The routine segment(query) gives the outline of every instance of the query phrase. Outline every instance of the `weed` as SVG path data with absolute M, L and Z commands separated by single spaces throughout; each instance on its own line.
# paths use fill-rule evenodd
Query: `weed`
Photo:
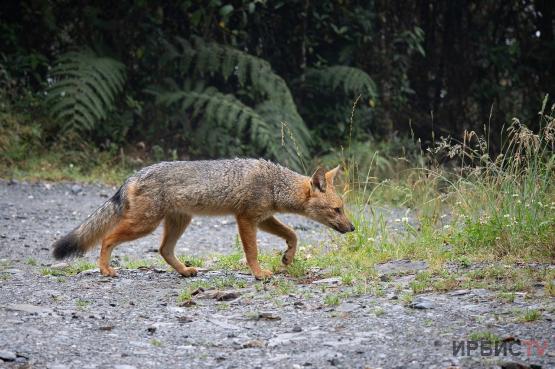
M 501 342 L 502 338 L 497 335 L 489 331 L 476 331 L 478 332 L 473 332 L 468 336 L 469 340 L 476 341 L 486 341 L 491 343 L 494 344 L 497 342 Z
M 81 299 L 77 299 L 75 302 L 76 307 L 80 310 L 84 310 L 85 309 L 90 305 L 90 301 L 85 300 Z
M 203 258 L 199 257 L 191 256 L 179 255 L 178 258 L 180 261 L 188 267 L 202 267 L 205 265 L 205 261 Z
M 408 305 L 412 303 L 414 299 L 414 294 L 409 292 L 403 292 L 399 297 L 400 300 L 403 304 Z
M 515 296 L 516 296 L 514 292 L 501 292 L 496 296 L 502 301 L 508 303 L 513 303 L 515 300 Z
M 534 309 L 526 309 L 521 315 L 518 320 L 518 321 L 523 322 L 532 322 L 537 320 L 541 318 L 542 314 L 541 311 Z
M 155 347 L 161 347 L 162 345 L 162 341 L 161 341 L 157 339 L 154 338 L 150 340 L 150 344 Z
M 37 263 L 36 259 L 30 257 L 26 260 L 26 264 L 32 266 L 36 266 L 37 264 Z
M 93 263 L 82 260 L 73 263 L 67 266 L 60 268 L 56 268 L 48 267 L 41 269 L 41 274 L 45 276 L 58 276 L 56 277 L 65 276 L 72 276 L 82 272 L 88 270 L 95 268 L 97 266 Z
M 337 294 L 327 294 L 324 299 L 324 304 L 330 306 L 336 306 L 340 304 L 340 296 Z

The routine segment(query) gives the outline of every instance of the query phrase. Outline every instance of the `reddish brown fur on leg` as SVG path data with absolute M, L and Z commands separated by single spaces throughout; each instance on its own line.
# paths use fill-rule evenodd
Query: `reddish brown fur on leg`
M 261 269 L 257 258 L 258 254 L 256 238 L 256 224 L 253 220 L 246 217 L 236 216 L 239 233 L 243 246 L 248 266 L 251 270 L 252 274 L 258 279 L 264 279 L 269 277 L 272 275 L 271 271 Z
M 288 247 L 283 256 L 282 259 L 283 264 L 288 265 L 292 263 L 294 256 L 296 252 L 297 242 L 297 237 L 294 231 L 289 227 L 281 222 L 276 218 L 272 216 L 259 224 L 259 228 L 264 231 L 277 236 L 285 240 L 288 246 Z
M 187 277 L 196 275 L 197 271 L 194 267 L 186 267 L 182 262 L 178 260 L 174 253 L 176 243 L 191 221 L 192 217 L 188 215 L 178 214 L 174 214 L 172 215 L 166 215 L 164 223 L 164 233 L 160 249 L 160 253 L 166 262 L 182 275 Z

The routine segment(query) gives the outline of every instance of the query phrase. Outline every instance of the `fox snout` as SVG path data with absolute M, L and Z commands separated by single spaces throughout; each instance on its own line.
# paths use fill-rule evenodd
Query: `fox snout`
M 333 225 L 332 228 L 342 234 L 355 231 L 355 226 L 349 221 L 346 222 L 346 223 L 339 225 Z

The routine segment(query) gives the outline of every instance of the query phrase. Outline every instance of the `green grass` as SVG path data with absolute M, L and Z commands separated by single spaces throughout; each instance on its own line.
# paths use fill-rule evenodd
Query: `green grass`
M 76 307 L 80 310 L 83 310 L 87 308 L 91 303 L 90 301 L 85 300 L 81 299 L 77 299 L 75 302 Z
M 205 261 L 203 258 L 199 257 L 190 256 L 182 255 L 177 255 L 178 259 L 184 264 L 188 267 L 202 267 L 205 265 Z
M 78 260 L 67 266 L 62 268 L 58 268 L 46 267 L 41 269 L 41 274 L 45 276 L 55 276 L 59 277 L 68 276 L 72 276 L 84 271 L 96 268 L 96 264 L 82 260 Z
M 541 311 L 540 311 L 536 309 L 526 309 L 526 310 L 522 312 L 517 320 L 520 322 L 532 322 L 536 321 L 540 319 L 542 315 Z
M 340 304 L 341 300 L 339 294 L 331 293 L 332 294 L 327 294 L 324 298 L 324 304 L 330 306 L 336 306 Z
M 157 339 L 154 338 L 150 340 L 150 344 L 155 347 L 161 347 L 162 345 L 162 341 L 161 341 Z
M 468 339 L 472 341 L 486 341 L 492 343 L 490 344 L 494 344 L 497 342 L 501 342 L 502 338 L 499 336 L 489 331 L 477 331 L 469 334 Z

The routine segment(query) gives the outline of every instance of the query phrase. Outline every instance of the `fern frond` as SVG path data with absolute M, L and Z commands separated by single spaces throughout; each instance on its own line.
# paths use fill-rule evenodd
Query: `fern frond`
M 334 91 L 340 89 L 346 96 L 354 97 L 361 95 L 366 98 L 377 98 L 377 89 L 375 83 L 367 73 L 360 69 L 352 67 L 338 65 L 329 67 L 322 69 L 317 69 L 309 68 L 305 73 L 306 84 L 312 89 L 321 91 L 326 90 Z
M 163 58 L 167 62 L 173 61 L 177 67 L 182 77 L 200 80 L 210 77 L 218 76 L 224 81 L 228 81 L 233 75 L 239 85 L 251 88 L 258 103 L 274 107 L 271 112 L 267 109 L 262 109 L 267 115 L 263 118 L 278 134 L 281 130 L 281 122 L 286 122 L 299 141 L 299 154 L 305 156 L 307 151 L 310 138 L 308 131 L 304 122 L 298 111 L 291 93 L 285 81 L 275 73 L 267 61 L 231 47 L 205 41 L 199 38 L 193 38 L 191 42 L 181 39 L 177 39 L 177 45 L 166 45 L 168 52 Z
M 191 87 L 187 86 L 183 89 L 170 91 L 146 90 L 155 96 L 158 103 L 170 108 L 175 108 L 182 114 L 188 113 L 190 118 L 199 122 L 198 126 L 194 133 L 197 139 L 203 141 L 209 141 L 214 132 L 223 130 L 228 134 L 238 136 L 247 135 L 252 143 L 256 145 L 258 150 L 264 150 L 272 138 L 271 127 L 264 121 L 260 115 L 251 108 L 247 106 L 230 94 L 223 94 L 213 87 L 206 87 L 201 84 Z
M 125 65 L 113 59 L 105 57 L 100 57 L 88 51 L 70 52 L 59 56 L 49 76 L 54 80 L 54 84 L 48 89 L 46 101 L 50 114 L 60 122 L 63 130 L 74 130 L 79 131 L 92 130 L 99 121 L 107 118 L 109 112 L 113 110 L 117 96 L 122 90 L 126 80 Z

